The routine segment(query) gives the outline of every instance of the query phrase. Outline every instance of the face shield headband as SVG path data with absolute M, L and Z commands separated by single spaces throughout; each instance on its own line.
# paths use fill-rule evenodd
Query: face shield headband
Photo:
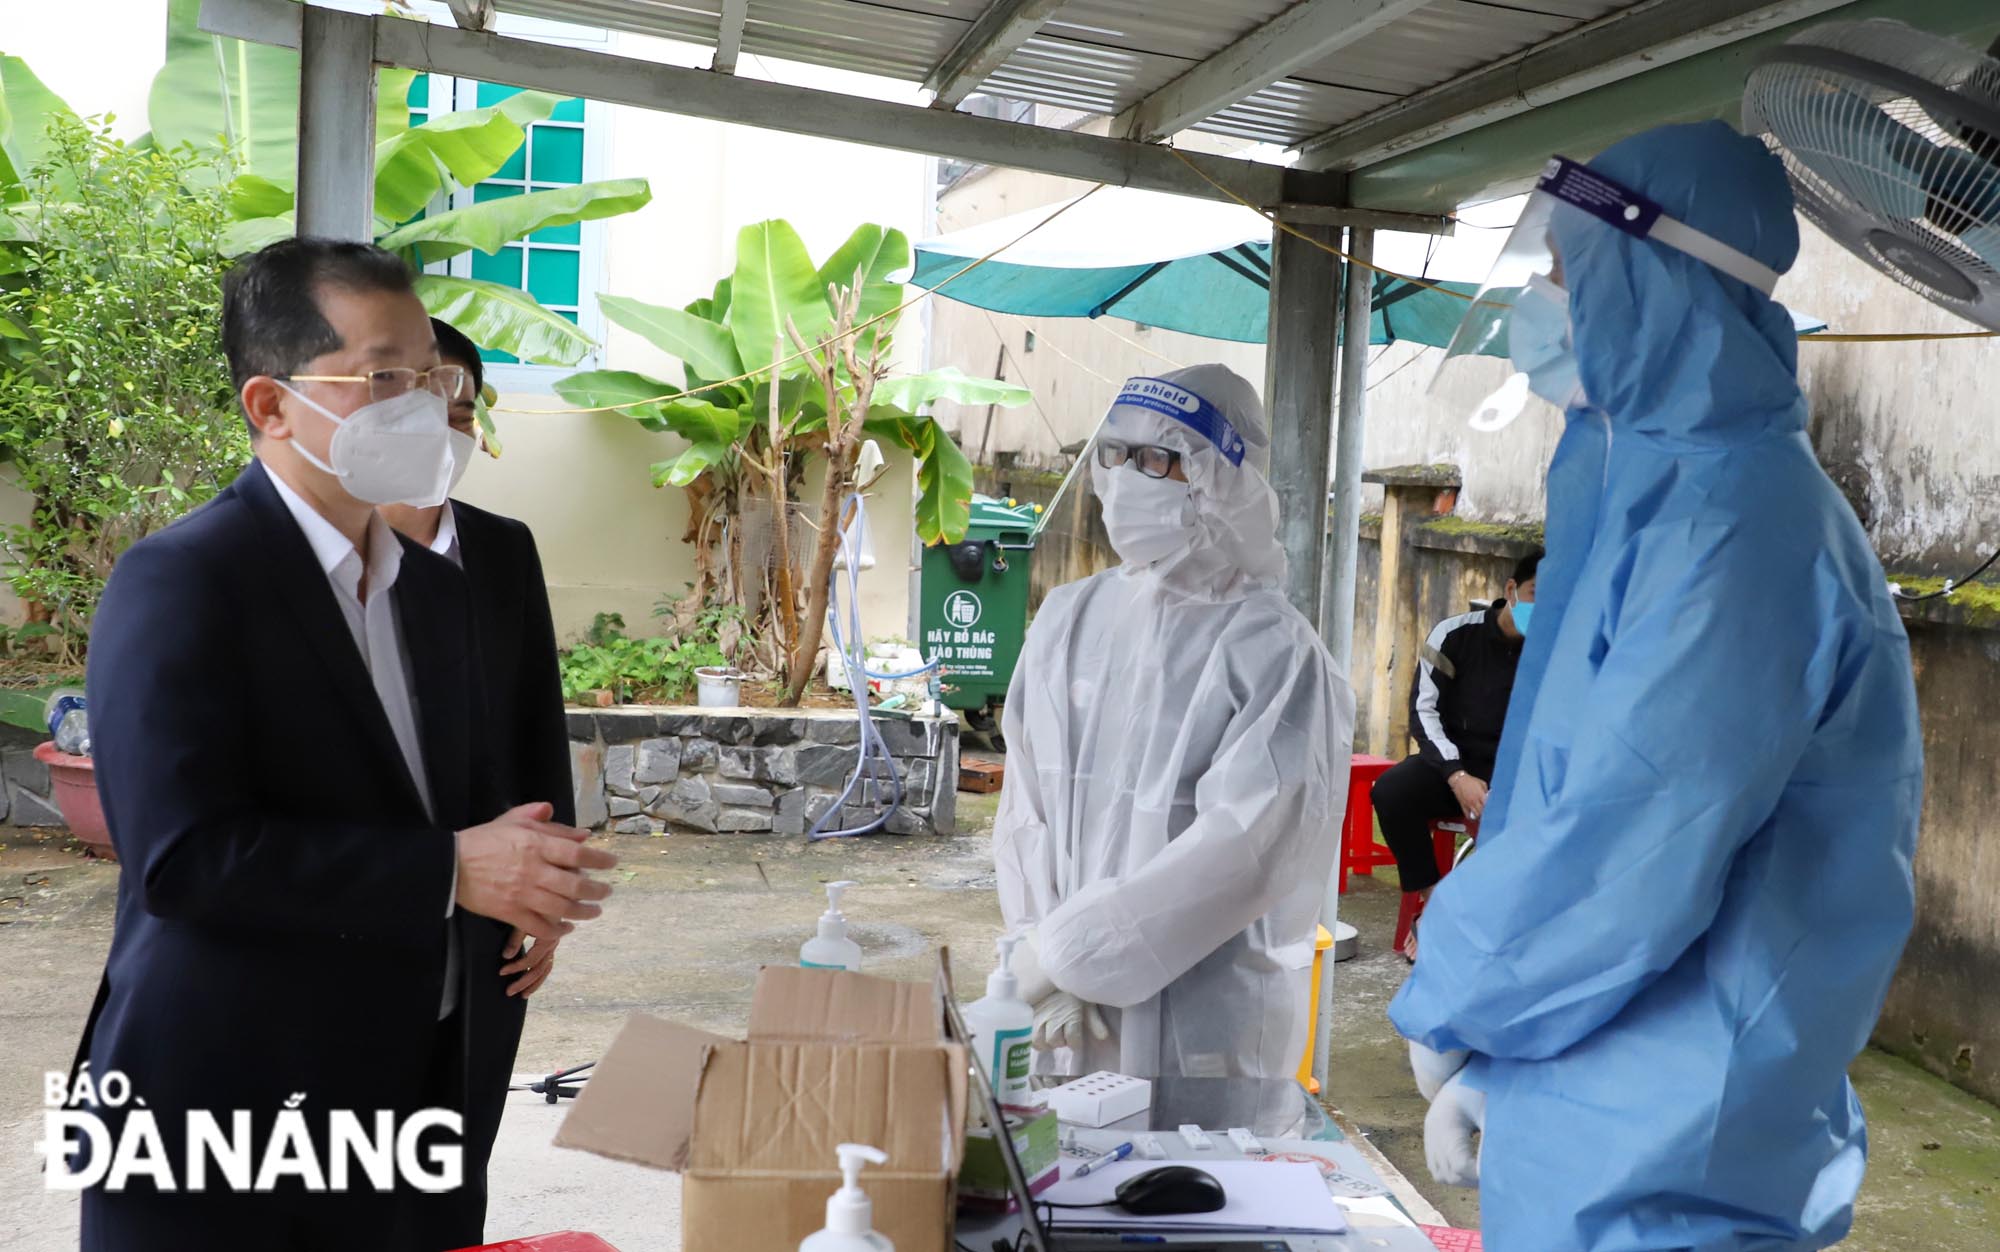
M 1473 425 L 1482 430 L 1499 430 L 1518 414 L 1531 393 L 1527 359 L 1546 355 L 1546 344 L 1515 345 L 1513 321 L 1516 308 L 1553 287 L 1567 290 L 1561 263 L 1554 249 L 1550 229 L 1557 207 L 1566 205 L 1632 237 L 1675 249 L 1770 296 L 1780 274 L 1743 252 L 1665 213 L 1660 204 L 1578 163 L 1559 156 L 1550 159 L 1497 260 L 1455 332 L 1430 389 L 1434 392 L 1467 372 L 1466 362 L 1475 357 L 1513 358 L 1516 370 L 1477 410 Z
M 1246 454 L 1246 442 L 1240 433 L 1215 405 L 1193 392 L 1160 378 L 1136 377 L 1128 380 L 1113 403 L 1113 408 L 1123 406 L 1148 410 L 1170 418 L 1200 435 L 1220 452 L 1231 465 L 1240 467 Z

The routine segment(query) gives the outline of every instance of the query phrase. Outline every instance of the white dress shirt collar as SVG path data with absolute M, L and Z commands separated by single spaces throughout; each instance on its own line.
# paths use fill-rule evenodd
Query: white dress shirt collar
M 462 566 L 457 528 L 453 503 L 448 498 L 442 505 L 436 534 L 428 546 L 430 551 L 445 557 Z
M 324 574 L 343 583 L 352 595 L 359 587 L 360 555 L 350 540 L 278 475 L 266 467 L 267 476 L 309 543 Z M 395 533 L 377 511 L 370 510 L 367 535 L 368 555 L 367 565 L 369 597 L 386 592 L 394 585 L 402 559 L 402 547 Z M 351 570 L 341 569 L 351 561 Z

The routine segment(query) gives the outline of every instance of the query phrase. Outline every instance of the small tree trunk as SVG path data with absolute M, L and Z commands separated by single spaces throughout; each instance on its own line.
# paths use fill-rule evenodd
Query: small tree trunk
M 841 538 L 840 512 L 852 467 L 852 454 L 844 452 L 828 461 L 820 511 L 821 525 L 808 577 L 807 610 L 790 664 L 790 678 L 784 703 L 787 708 L 797 706 L 810 679 L 820 645 L 829 604 L 830 584 L 834 561 Z M 850 682 L 859 686 L 864 680 L 861 675 L 848 674 Z
M 781 655 L 796 648 L 800 634 L 797 599 L 792 570 L 788 512 L 789 496 L 786 479 L 786 441 L 781 418 L 781 376 L 775 365 L 772 372 L 769 411 L 769 478 L 771 483 L 773 528 L 773 556 L 777 604 L 776 619 L 780 627 Z M 774 360 L 782 356 L 783 344 L 781 339 L 774 347 Z

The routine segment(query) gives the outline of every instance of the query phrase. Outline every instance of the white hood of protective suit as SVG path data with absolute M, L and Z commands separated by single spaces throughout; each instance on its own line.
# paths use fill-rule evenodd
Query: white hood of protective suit
M 1274 498 L 1262 475 L 1270 442 L 1250 384 L 1217 365 L 1166 376 L 1223 411 L 1244 441 L 1242 465 L 1234 465 L 1206 438 L 1160 413 L 1120 406 L 1109 418 L 1103 437 L 1178 448 L 1189 476 L 1193 535 L 1172 555 L 1141 565 L 1124 565 L 1054 590 L 1030 628 L 1006 703 L 1007 772 L 994 838 L 998 890 L 1007 927 L 1035 930 L 1043 970 L 1058 989 L 1103 1008 L 1112 1037 L 1037 1058 L 1043 1073 L 1281 1077 L 1296 1071 L 1303 1050 L 1314 935 L 1344 807 L 1353 721 L 1352 691 L 1309 623 L 1284 597 Z
M 1234 465 L 1206 438 L 1174 419 L 1148 409 L 1115 403 L 1098 438 L 1133 444 L 1156 444 L 1181 452 L 1192 505 L 1192 536 L 1186 547 L 1164 559 L 1124 568 L 1159 578 L 1164 584 L 1190 597 L 1214 600 L 1240 598 L 1251 590 L 1281 586 L 1287 562 L 1277 538 L 1278 502 L 1265 477 L 1269 467 L 1270 437 L 1264 409 L 1252 384 L 1224 366 L 1209 363 L 1162 374 L 1159 379 L 1198 394 L 1215 406 L 1243 438 L 1245 450 L 1241 465 Z M 1138 476 L 1129 465 L 1110 470 L 1092 462 L 1093 483 L 1115 474 Z

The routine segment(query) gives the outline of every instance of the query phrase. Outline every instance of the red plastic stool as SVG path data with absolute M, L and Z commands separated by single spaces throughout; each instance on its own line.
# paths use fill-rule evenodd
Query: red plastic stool
M 1345 894 L 1349 872 L 1372 877 L 1373 868 L 1394 863 L 1393 854 L 1375 841 L 1371 789 L 1377 779 L 1396 763 L 1388 758 L 1356 753 L 1351 759 L 1349 787 L 1342 826 L 1339 860 L 1340 892 Z
M 1456 846 L 1457 836 L 1468 836 L 1467 850 L 1476 840 L 1480 824 L 1477 819 L 1441 819 L 1430 823 L 1434 854 L 1441 877 L 1448 874 L 1463 854 Z M 1425 905 L 1425 897 L 1416 892 L 1405 891 L 1401 900 L 1394 940 L 1394 950 L 1401 952 Z
M 618 1252 L 614 1247 L 595 1235 L 573 1231 L 564 1231 L 462 1249 L 458 1252 Z

